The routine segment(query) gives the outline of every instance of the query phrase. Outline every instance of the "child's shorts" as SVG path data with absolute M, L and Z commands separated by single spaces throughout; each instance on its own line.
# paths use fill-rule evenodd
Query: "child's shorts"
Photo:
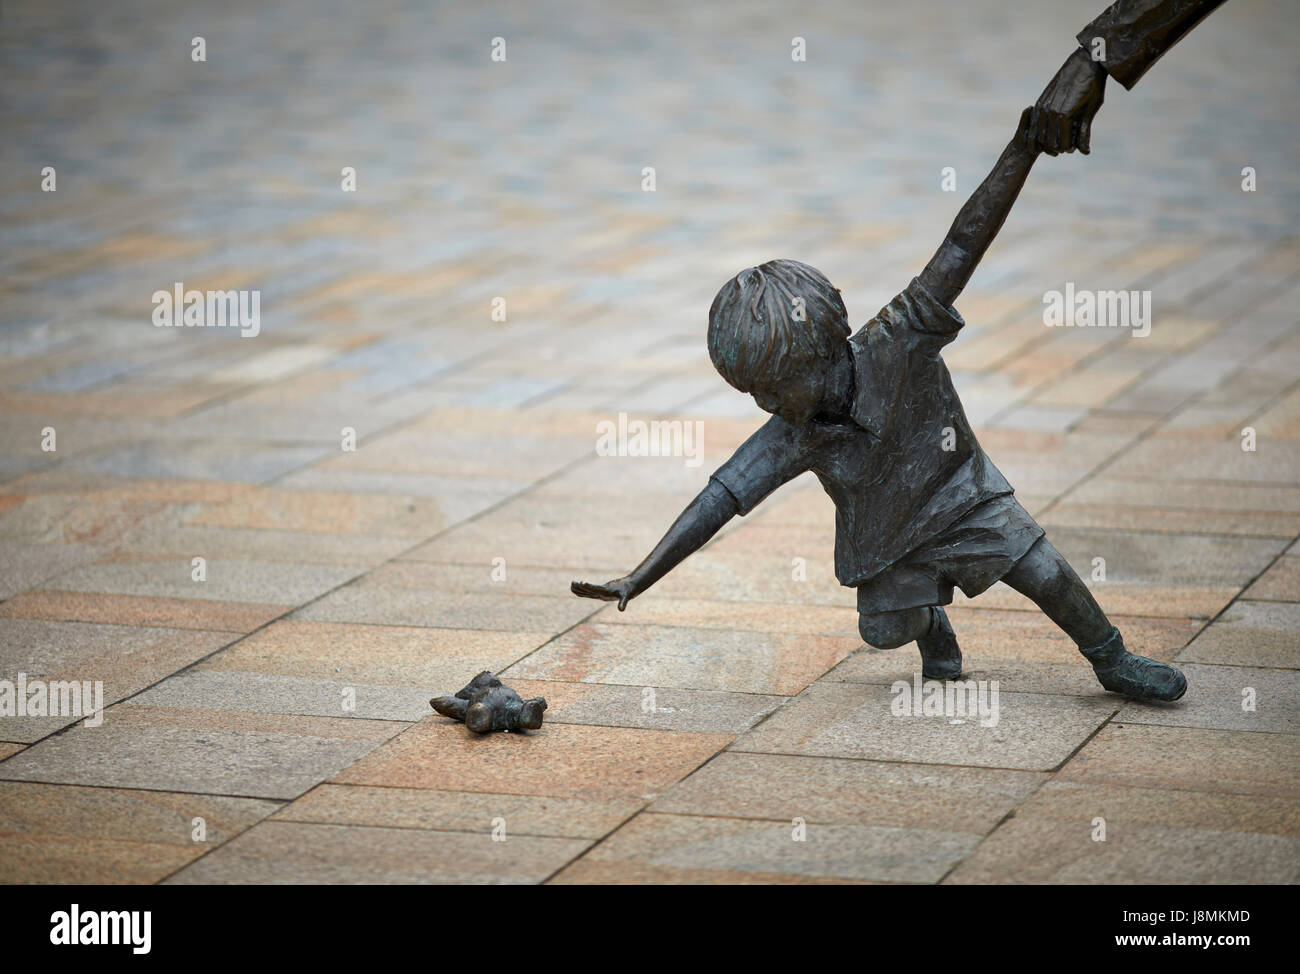
M 1007 494 L 982 503 L 937 536 L 923 544 L 882 572 L 857 587 L 858 612 L 863 615 L 871 615 L 927 605 L 946 605 L 952 602 L 954 585 L 970 597 L 980 594 L 1005 575 L 1045 533 L 1012 495 Z

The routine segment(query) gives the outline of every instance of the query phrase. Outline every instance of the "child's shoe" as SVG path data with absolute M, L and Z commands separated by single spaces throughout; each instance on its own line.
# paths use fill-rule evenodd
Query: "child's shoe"
M 1099 681 L 1106 690 L 1122 694 L 1136 700 L 1175 701 L 1184 695 L 1187 685 L 1185 676 L 1177 668 L 1148 658 L 1135 655 L 1126 650 L 1119 629 L 1113 629 L 1111 637 L 1099 647 L 1080 650 L 1092 664 Z
M 943 680 L 956 679 L 961 675 L 962 665 L 962 656 L 953 630 L 944 611 L 938 607 L 932 607 L 932 621 L 929 631 L 917 639 L 923 661 L 922 676 L 927 679 Z

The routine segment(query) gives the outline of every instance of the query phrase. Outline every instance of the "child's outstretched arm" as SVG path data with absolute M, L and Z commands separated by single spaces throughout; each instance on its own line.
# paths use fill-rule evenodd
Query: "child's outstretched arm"
M 944 240 L 919 277 L 921 283 L 931 295 L 945 305 L 951 306 L 970 278 L 985 252 L 1001 228 L 1024 183 L 1039 151 L 1026 136 L 1031 109 L 1024 109 L 1015 135 L 1007 146 L 993 169 L 961 209 Z
M 618 601 L 620 611 L 624 610 L 628 601 L 646 590 L 688 556 L 700 548 L 739 511 L 737 501 L 728 489 L 716 480 L 710 480 L 705 488 L 681 514 L 649 556 L 630 574 L 602 585 L 575 581 L 571 583 L 571 591 L 578 596 L 609 601 Z

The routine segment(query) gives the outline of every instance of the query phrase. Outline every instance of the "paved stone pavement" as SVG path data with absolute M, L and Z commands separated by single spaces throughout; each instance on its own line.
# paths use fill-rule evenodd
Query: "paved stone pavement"
M 7 882 L 1297 882 L 1300 572 L 1300 276 L 1296 8 L 1285 0 L 1231 0 L 1129 92 L 1110 84 L 1089 157 L 1042 158 L 999 240 L 958 305 L 970 324 L 945 356 L 986 449 L 1140 652 L 1184 666 L 1192 688 L 1177 706 L 1140 706 L 1101 691 L 1065 636 L 1003 585 L 950 611 L 974 680 L 999 681 L 1000 721 L 891 716 L 891 685 L 918 672 L 916 648 L 876 652 L 858 639 L 852 595 L 831 576 L 832 508 L 810 477 L 790 484 L 623 612 L 569 595 L 571 578 L 602 580 L 628 571 L 763 415 L 712 372 L 703 340 L 708 301 L 737 269 L 780 255 L 815 263 L 841 286 L 856 326 L 915 275 L 1094 9 L 1089 3 L 939 0 L 887 3 L 446 4 L 286 0 L 187 5 L 7 2 L 0 20 L 0 214 L 0 679 L 102 681 L 103 723 L 29 714 L 0 718 L 0 878 Z M 476 739 L 426 705 L 486 667 L 551 703 L 541 732 Z M 1150 292 L 1150 329 L 1045 327 L 1044 293 L 1072 288 Z M 184 289 L 259 291 L 259 329 L 156 327 L 154 292 Z M 704 438 L 677 457 L 601 456 L 597 423 L 679 419 Z

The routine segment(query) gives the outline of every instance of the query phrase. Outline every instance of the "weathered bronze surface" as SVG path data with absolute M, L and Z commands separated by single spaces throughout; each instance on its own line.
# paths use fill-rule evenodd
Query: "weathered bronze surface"
M 957 586 L 970 597 L 1000 581 L 1028 597 L 1074 640 L 1104 688 L 1141 700 L 1176 701 L 1186 690 L 1185 676 L 1174 667 L 1130 653 L 1087 587 L 1013 495 L 1013 489 L 978 445 L 940 354 L 965 323 L 952 306 L 1002 226 L 1039 153 L 1090 152 L 1091 125 L 1102 103 L 1108 74 L 1130 89 L 1145 71 L 1223 0 L 1120 0 L 1076 35 L 1079 44 L 1033 106 L 1027 109 L 993 169 L 961 209 L 935 254 L 916 279 L 855 334 L 839 292 L 818 270 L 793 260 L 775 260 L 742 271 L 722 287 L 709 310 L 708 342 L 711 358 L 725 380 L 773 416 L 720 467 L 647 558 L 629 575 L 601 584 L 573 581 L 574 595 L 617 602 L 620 610 L 708 540 L 734 516 L 747 514 L 776 488 L 806 471 L 813 472 L 836 505 L 835 568 L 840 583 L 857 589 L 860 635 L 871 645 L 889 649 L 917 641 L 926 678 L 960 677 L 963 658 L 944 610 Z
M 488 671 L 483 671 L 453 696 L 442 696 L 431 699 L 430 704 L 438 714 L 464 722 L 471 731 L 481 734 L 497 731 L 536 730 L 542 726 L 543 713 L 547 708 L 546 700 L 540 697 L 524 700 L 513 690 L 503 685 L 498 677 Z

